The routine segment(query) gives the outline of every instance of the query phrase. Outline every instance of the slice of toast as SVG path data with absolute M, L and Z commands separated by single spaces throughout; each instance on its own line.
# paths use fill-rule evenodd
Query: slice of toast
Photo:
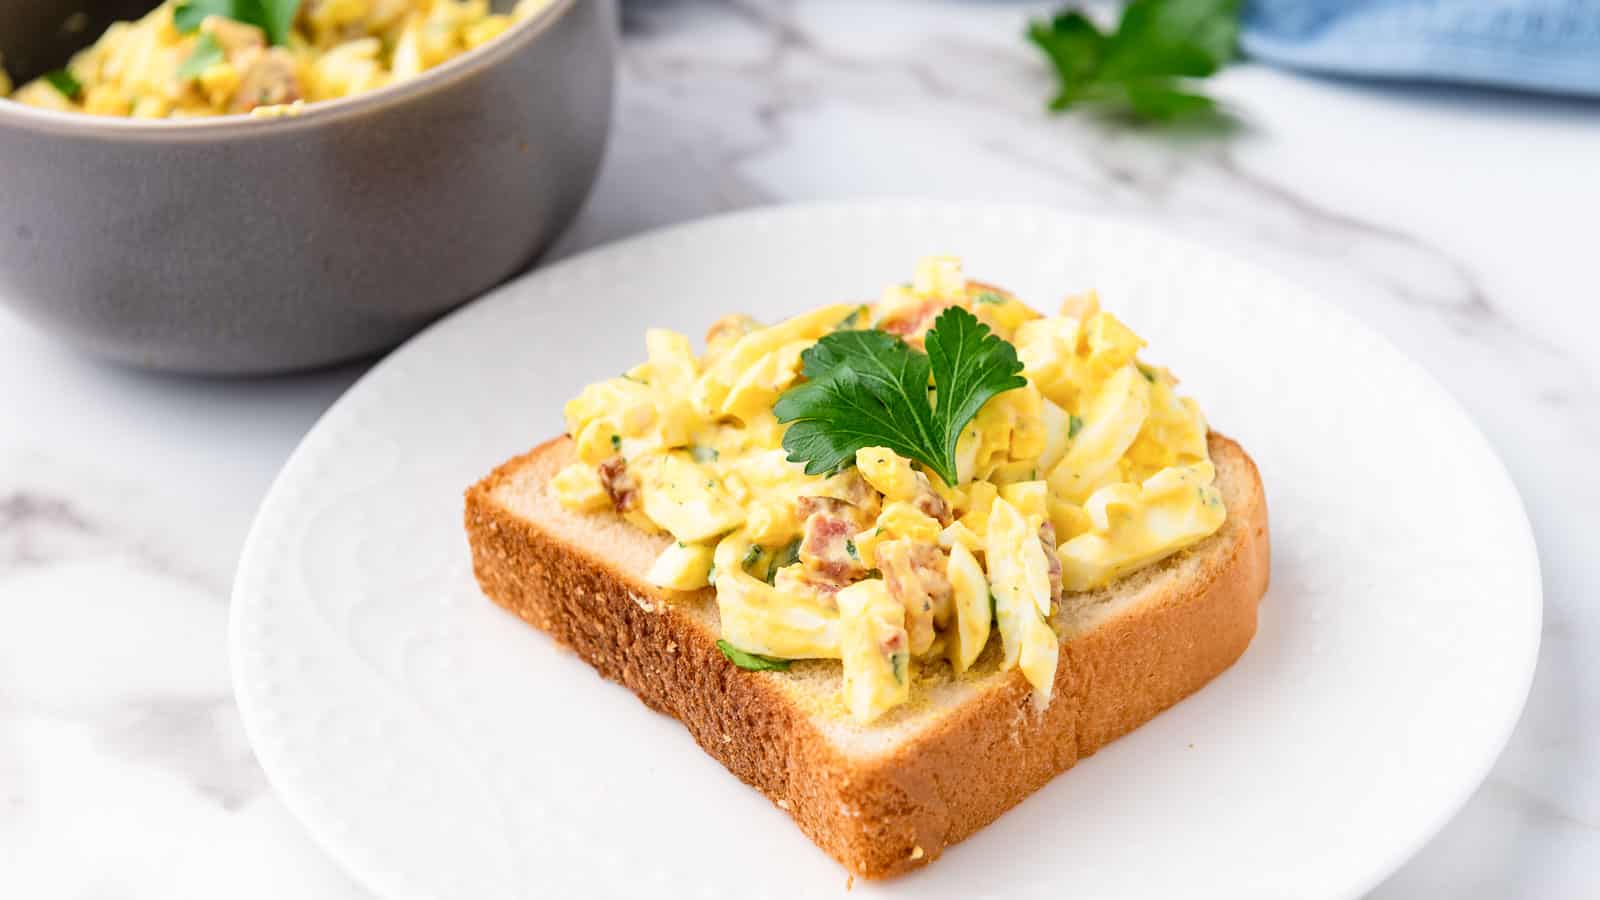
M 999 640 L 994 637 L 972 670 L 957 678 L 943 661 L 920 668 L 911 700 L 868 726 L 853 722 L 839 697 L 840 663 L 830 660 L 798 660 L 785 672 L 740 670 L 715 647 L 720 625 L 713 590 L 677 595 L 649 585 L 644 574 L 671 538 L 643 533 L 614 514 L 577 514 L 564 509 L 548 486 L 551 476 L 574 459 L 570 439 L 560 437 L 502 465 L 467 492 L 465 518 L 477 579 L 489 598 L 564 643 L 606 677 L 626 685 L 650 707 L 681 720 L 703 749 L 786 811 L 809 837 L 853 873 L 875 879 L 918 867 L 993 820 L 1079 760 L 1200 688 L 1240 657 L 1255 632 L 1257 605 L 1268 584 L 1269 550 L 1265 497 L 1255 464 L 1235 442 L 1213 433 L 1208 442 L 1229 517 L 1216 535 L 1098 591 L 1067 595 L 1053 623 L 1063 643 L 1051 701 L 1040 713 L 1020 671 L 998 672 Z

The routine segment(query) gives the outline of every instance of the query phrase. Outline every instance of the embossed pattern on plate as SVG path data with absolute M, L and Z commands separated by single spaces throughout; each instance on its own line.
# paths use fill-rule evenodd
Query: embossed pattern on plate
M 888 884 L 856 883 L 853 895 L 982 898 L 1084 897 L 1352 897 L 1376 883 L 1441 826 L 1482 779 L 1512 728 L 1532 677 L 1542 611 L 1537 555 L 1519 497 L 1484 439 L 1438 384 L 1374 333 L 1283 280 L 1204 248 L 1140 229 L 1034 208 L 874 203 L 752 210 L 634 238 L 534 272 L 440 322 L 379 364 L 323 417 L 290 459 L 264 502 L 240 563 L 232 607 L 235 689 L 255 751 L 278 791 L 315 837 L 361 881 L 386 898 L 653 896 L 736 898 L 839 895 L 846 877 L 776 809 L 698 750 L 685 732 L 482 598 L 473 580 L 461 524 L 462 490 L 498 463 L 561 429 L 560 405 L 584 384 L 643 358 L 642 329 L 658 324 L 698 335 L 714 317 L 740 309 L 770 320 L 825 301 L 871 297 L 929 252 L 960 253 L 974 276 L 1006 285 L 1038 306 L 1087 287 L 1151 342 L 1146 358 L 1173 368 L 1219 430 L 1238 438 L 1257 460 L 1267 486 L 1273 533 L 1273 581 L 1251 650 L 1208 688 L 1063 776 L 928 868 Z

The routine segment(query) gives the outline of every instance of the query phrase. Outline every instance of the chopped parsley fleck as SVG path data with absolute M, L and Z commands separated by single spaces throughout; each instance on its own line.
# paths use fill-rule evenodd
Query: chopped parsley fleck
M 998 304 L 1002 304 L 1006 302 L 1006 298 L 997 292 L 991 291 L 983 291 L 976 296 L 976 302 L 982 304 L 987 304 L 991 305 Z
M 621 437 L 617 434 L 611 434 L 610 440 L 613 450 L 620 450 L 621 446 Z
M 798 553 L 802 541 L 798 537 L 793 539 L 780 550 L 774 559 L 773 568 L 774 572 L 778 569 L 793 564 L 799 560 Z
M 763 550 L 760 545 L 752 545 L 742 559 L 740 564 L 746 569 L 758 562 L 763 554 Z
M 736 647 L 725 640 L 720 639 L 715 642 L 718 648 L 726 658 L 740 668 L 751 671 L 786 671 L 790 665 L 790 661 L 747 652 Z
M 1068 435 L 1069 439 L 1075 438 L 1082 429 L 1084 424 L 1083 419 L 1076 415 L 1071 415 L 1069 418 L 1069 431 Z
M 801 539 L 797 537 L 776 551 L 769 560 L 763 579 L 770 585 L 775 583 L 775 579 L 779 570 L 798 561 L 798 551 Z
M 850 558 L 859 562 L 860 560 L 857 549 L 852 539 L 847 539 L 845 543 L 845 549 Z
M 70 100 L 77 99 L 82 92 L 82 84 L 67 69 L 61 68 L 46 73 L 41 77 L 58 92 Z

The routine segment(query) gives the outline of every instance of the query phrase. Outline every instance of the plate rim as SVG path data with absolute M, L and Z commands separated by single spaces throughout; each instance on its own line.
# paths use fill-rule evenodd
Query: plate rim
M 245 637 L 241 612 L 254 588 L 243 576 L 256 570 L 264 541 L 260 534 L 272 526 L 269 513 L 284 494 L 287 477 L 312 450 L 313 440 L 359 391 L 403 363 L 410 347 L 430 340 L 439 329 L 458 327 L 460 321 L 487 314 L 497 300 L 522 290 L 523 285 L 598 255 L 624 254 L 630 249 L 702 229 L 788 217 L 859 216 L 914 213 L 957 221 L 976 221 L 988 216 L 1041 217 L 1053 222 L 1120 228 L 1260 274 L 1293 289 L 1293 298 L 1281 302 L 1307 305 L 1368 337 L 1420 380 L 1436 401 L 1464 423 L 1513 500 L 1519 517 L 1512 523 L 1521 538 L 1518 555 L 1530 563 L 1528 617 L 1517 667 L 1522 674 L 1496 740 L 1484 743 L 1452 803 L 1442 804 L 1408 842 L 1397 841 L 1389 853 L 1375 860 L 1364 875 L 1354 875 L 1346 882 L 1351 891 L 1328 896 L 1360 898 L 1379 886 L 1432 841 L 1482 787 L 1521 721 L 1537 671 L 1544 615 L 1543 568 L 1526 503 L 1506 464 L 1475 419 L 1434 373 L 1377 329 L 1288 275 L 1229 249 L 1126 216 L 1097 214 L 1033 203 L 971 203 L 898 197 L 865 197 L 839 201 L 771 203 L 727 211 L 657 227 L 588 248 L 521 274 L 432 322 L 374 364 L 334 400 L 303 433 L 262 496 L 239 554 L 230 593 L 228 631 L 230 683 L 249 745 L 272 790 L 319 847 L 351 879 L 384 900 L 414 896 L 403 878 L 391 882 L 383 866 L 368 866 L 311 807 L 314 801 L 286 778 L 261 738 L 265 714 L 242 672 Z

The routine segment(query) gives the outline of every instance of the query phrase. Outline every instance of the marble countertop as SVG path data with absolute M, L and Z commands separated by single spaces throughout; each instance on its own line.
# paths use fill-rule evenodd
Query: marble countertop
M 1600 610 L 1600 561 L 1591 518 L 1600 505 L 1600 292 L 1595 275 L 1600 103 L 1493 92 L 1320 80 L 1244 64 L 1229 70 L 1214 85 L 1245 121 L 1232 135 L 1150 133 L 1092 119 L 1044 115 L 1049 78 L 1019 34 L 1031 6 L 1005 3 L 648 3 L 628 7 L 615 133 L 596 193 L 556 256 L 686 218 L 754 204 L 883 195 L 1033 202 L 1145 222 L 1228 249 L 1309 285 L 1375 327 L 1433 372 L 1484 428 L 1523 493 L 1541 553 L 1547 607 L 1539 668 L 1523 719 L 1490 778 L 1442 833 L 1372 896 L 1580 898 L 1600 893 Z M 318 851 L 271 793 L 245 742 L 230 692 L 225 634 L 231 573 L 256 505 L 294 444 L 364 366 L 259 382 L 199 381 L 128 371 L 83 358 L 0 310 L 0 894 L 38 898 L 359 898 L 367 896 Z

